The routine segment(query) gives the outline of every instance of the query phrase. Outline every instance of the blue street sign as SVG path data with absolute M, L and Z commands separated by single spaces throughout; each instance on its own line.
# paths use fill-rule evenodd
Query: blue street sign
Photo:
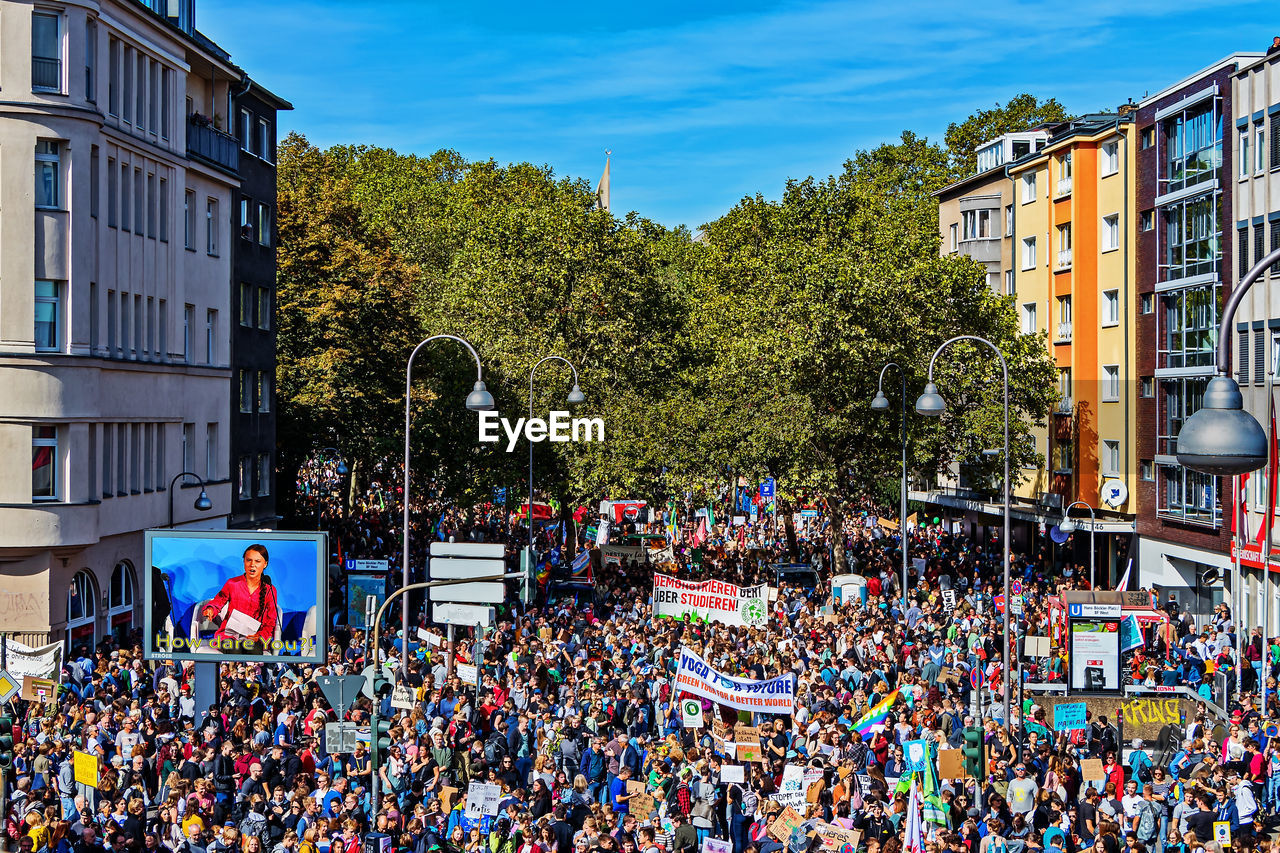
M 763 498 L 771 498 L 775 497 L 775 480 L 771 477 L 760 483 L 760 496 Z

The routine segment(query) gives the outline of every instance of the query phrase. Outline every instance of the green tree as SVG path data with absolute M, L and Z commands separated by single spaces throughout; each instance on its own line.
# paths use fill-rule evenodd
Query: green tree
M 1013 97 L 1003 105 L 997 103 L 992 109 L 980 109 L 961 122 L 949 124 L 944 137 L 946 146 L 951 180 L 960 179 L 976 172 L 976 150 L 980 145 L 1006 133 L 1026 130 L 1041 123 L 1064 121 L 1070 117 L 1059 102 L 1052 98 L 1040 102 L 1033 94 L 1023 93 Z

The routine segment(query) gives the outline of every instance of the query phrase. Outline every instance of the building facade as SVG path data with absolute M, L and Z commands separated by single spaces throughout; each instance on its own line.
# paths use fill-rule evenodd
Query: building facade
M 1024 498 L 1056 509 L 1050 522 L 1057 524 L 1066 508 L 1079 501 L 1094 511 L 1077 506 L 1072 515 L 1080 533 L 1064 544 L 1075 563 L 1095 566 L 1094 584 L 1112 587 L 1127 561 L 1135 533 L 1136 483 L 1133 278 L 1134 274 L 1133 214 L 1134 158 L 1132 113 L 1088 115 L 1054 126 L 1045 146 L 1006 167 L 1014 195 L 1010 230 L 1015 258 L 1012 296 L 1023 335 L 1044 335 L 1058 370 L 1060 401 L 1045 428 L 1035 430 L 1036 447 L 1043 461 L 1040 469 L 1023 471 Z
M 231 400 L 230 457 L 235 475 L 229 526 L 237 528 L 273 527 L 277 521 L 274 482 L 276 433 L 275 378 L 276 356 L 275 289 L 276 277 L 276 175 L 277 111 L 291 109 L 291 105 L 250 80 L 236 94 L 234 104 L 235 132 L 240 147 L 238 187 L 232 188 L 237 237 L 232 241 L 232 311 L 236 319 L 231 331 L 231 363 L 235 391 Z
M 0 482 L 0 616 L 7 634 L 32 644 L 64 639 L 79 647 L 139 626 L 144 529 L 169 524 L 224 528 L 234 500 L 228 450 L 231 400 L 232 256 L 231 212 L 239 179 L 239 145 L 224 129 L 245 76 L 222 50 L 195 31 L 191 2 L 65 2 L 0 6 L 0 152 L 0 308 L 0 440 L 8 449 Z M 201 487 L 185 470 L 204 480 L 213 509 L 199 513 L 193 505 Z
M 1139 495 L 1139 581 L 1194 612 L 1206 612 L 1225 594 L 1221 582 L 1210 582 L 1209 568 L 1225 574 L 1230 564 L 1231 481 L 1189 471 L 1176 462 L 1176 437 L 1186 418 L 1198 409 L 1205 385 L 1213 373 L 1221 306 L 1231 287 L 1237 254 L 1230 234 L 1236 174 L 1234 144 L 1223 136 L 1233 114 L 1233 80 L 1240 67 L 1259 61 L 1261 54 L 1233 54 L 1141 101 L 1137 111 L 1137 326 Z
M 1227 272 L 1235 284 L 1270 251 L 1280 247 L 1280 47 L 1273 47 L 1264 58 L 1242 64 L 1232 80 L 1232 118 L 1229 143 L 1235 165 L 1230 178 L 1233 188 L 1230 220 L 1235 228 L 1235 257 Z M 1236 315 L 1234 333 L 1235 375 L 1244 395 L 1245 407 L 1265 428 L 1272 429 L 1274 387 L 1280 362 L 1280 270 L 1273 268 L 1263 275 L 1243 298 Z M 1277 478 L 1275 470 L 1264 469 L 1242 478 L 1244 548 L 1238 554 L 1244 569 L 1243 617 L 1248 624 L 1261 625 L 1265 619 L 1271 637 L 1280 623 L 1280 585 L 1274 569 L 1280 553 L 1274 510 L 1268 515 L 1266 505 L 1280 502 L 1271 491 Z M 1262 565 L 1268 542 L 1267 521 L 1271 521 L 1272 567 L 1264 591 Z

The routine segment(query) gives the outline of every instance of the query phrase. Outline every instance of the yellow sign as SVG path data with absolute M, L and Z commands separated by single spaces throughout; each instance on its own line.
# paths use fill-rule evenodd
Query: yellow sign
M 83 784 L 96 789 L 99 783 L 99 763 L 96 756 L 76 750 L 73 755 L 74 778 L 76 783 Z
M 1230 821 L 1214 821 L 1213 826 L 1214 840 L 1225 848 L 1231 846 Z

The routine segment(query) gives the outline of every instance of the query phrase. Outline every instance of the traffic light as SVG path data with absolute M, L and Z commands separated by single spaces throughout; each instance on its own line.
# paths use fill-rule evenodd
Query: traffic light
M 981 727 L 971 726 L 965 728 L 963 735 L 964 740 L 963 753 L 965 775 L 973 776 L 980 784 L 985 777 L 985 750 L 983 740 L 983 731 Z
M 0 716 L 0 770 L 8 770 L 13 767 L 14 751 L 14 740 L 13 736 L 14 720 L 8 716 Z
M 536 588 L 536 564 L 535 553 L 531 547 L 525 547 L 521 551 L 520 601 L 526 608 L 533 602 Z
M 385 765 L 389 757 L 389 751 L 393 743 L 390 733 L 393 724 L 391 720 L 376 719 L 371 730 L 371 738 L 373 750 L 378 755 L 378 763 Z

